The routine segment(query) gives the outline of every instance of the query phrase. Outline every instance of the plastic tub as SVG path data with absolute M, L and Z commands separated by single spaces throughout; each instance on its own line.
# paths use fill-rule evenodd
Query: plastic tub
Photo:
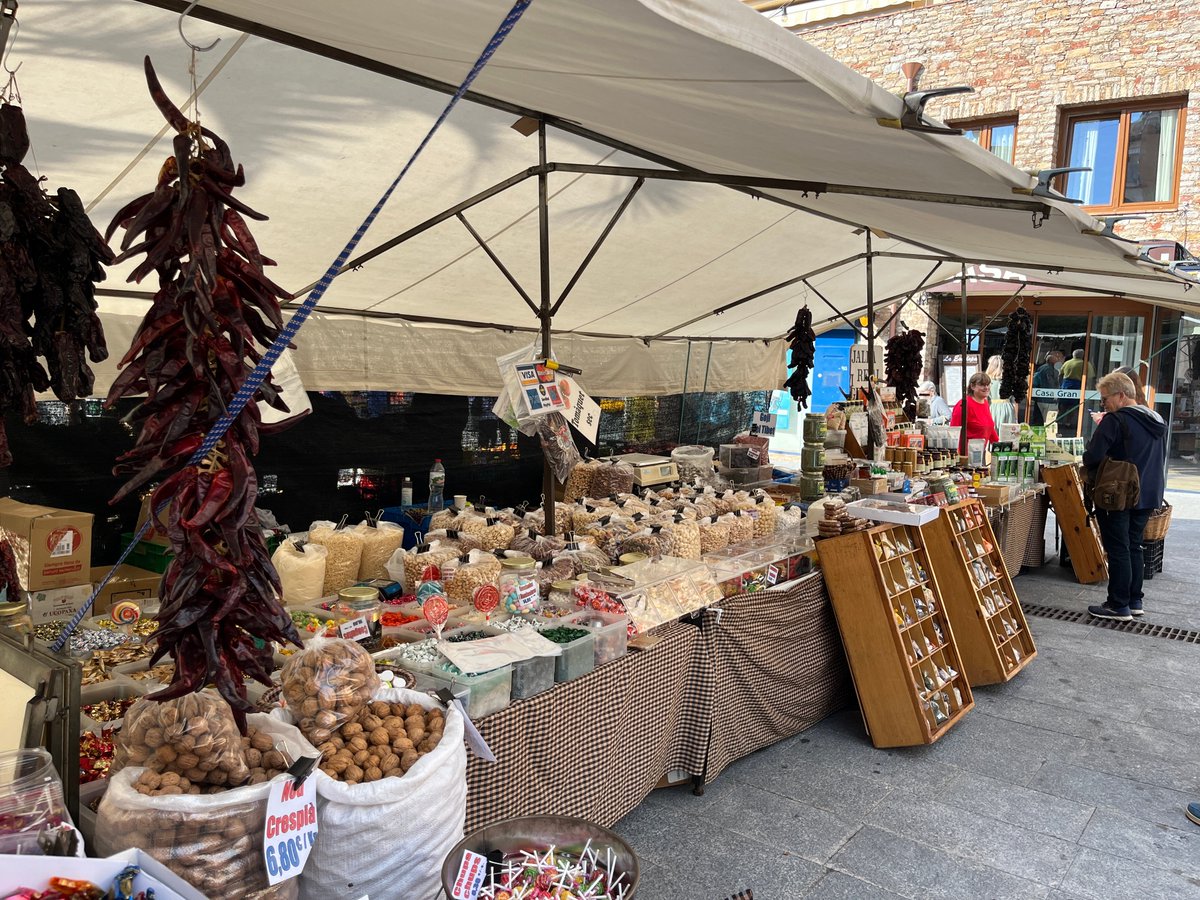
M 474 675 L 457 674 L 435 669 L 430 673 L 438 677 L 448 679 L 451 692 L 456 694 L 465 688 L 471 692 L 467 705 L 468 714 L 474 721 L 507 707 L 511 696 L 512 674 L 512 665 L 506 665 L 488 672 Z
M 516 700 L 527 699 L 554 687 L 555 680 L 556 657 L 536 657 L 512 663 L 511 699 Z
M 589 631 L 583 636 L 566 643 L 559 643 L 563 653 L 555 658 L 555 681 L 561 683 L 573 680 L 594 670 L 596 663 L 594 648 L 595 635 Z M 565 621 L 556 627 L 580 628 Z
M 572 625 L 588 629 L 594 636 L 594 661 L 597 668 L 622 656 L 627 652 L 628 626 L 628 616 L 596 610 L 584 610 L 564 620 L 564 624 Z
M 110 720 L 96 720 L 89 716 L 83 708 L 100 702 L 141 698 L 147 692 L 141 685 L 133 682 L 116 681 L 84 686 L 80 692 L 80 731 L 99 734 L 106 729 L 119 729 L 123 723 L 123 717 Z M 152 686 L 157 689 L 156 683 Z

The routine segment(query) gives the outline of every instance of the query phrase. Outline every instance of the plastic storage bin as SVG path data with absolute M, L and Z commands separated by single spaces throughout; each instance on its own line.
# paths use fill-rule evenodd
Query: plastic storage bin
M 555 681 L 561 683 L 573 680 L 594 670 L 595 666 L 594 639 L 593 633 L 565 621 L 559 623 L 559 627 L 575 628 L 586 631 L 585 635 L 569 642 L 559 644 L 563 654 L 553 658 L 555 662 Z
M 629 620 L 627 616 L 595 610 L 584 610 L 564 620 L 564 624 L 588 629 L 594 636 L 594 654 L 595 666 L 599 667 L 627 653 L 628 625 Z
M 448 679 L 451 692 L 456 694 L 465 689 L 471 691 L 466 707 L 471 718 L 476 720 L 507 707 L 510 701 L 513 669 L 510 664 L 488 672 L 472 675 L 435 669 L 431 672 L 434 676 Z
M 515 700 L 528 699 L 553 687 L 555 682 L 556 657 L 536 657 L 512 663 L 511 699 Z
M 119 729 L 123 723 L 123 718 L 105 721 L 94 720 L 84 712 L 83 708 L 99 702 L 141 698 L 147 692 L 140 684 L 127 681 L 112 681 L 82 687 L 80 697 L 80 731 L 99 734 L 106 729 Z M 157 690 L 158 684 L 153 684 L 153 689 Z

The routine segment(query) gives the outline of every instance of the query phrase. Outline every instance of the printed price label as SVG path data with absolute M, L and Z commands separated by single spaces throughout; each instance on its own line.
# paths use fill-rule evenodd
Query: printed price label
M 772 564 L 768 567 L 766 579 L 767 584 L 773 586 L 777 584 L 779 580 L 780 571 L 777 565 Z
M 777 415 L 758 411 L 753 416 L 751 432 L 761 436 L 770 437 L 775 436 L 777 427 Z
M 60 528 L 51 532 L 47 540 L 47 548 L 51 558 L 73 555 L 83 539 L 80 531 L 73 527 Z
M 463 858 L 451 893 L 452 900 L 475 900 L 481 887 L 486 873 L 487 865 L 487 858 L 470 850 L 464 850 Z
M 346 621 L 339 625 L 339 637 L 347 640 L 360 641 L 370 637 L 370 627 L 365 617 L 360 617 Z
M 309 779 L 297 786 L 292 775 L 286 775 L 272 782 L 268 801 L 264 831 L 263 852 L 269 884 L 274 885 L 300 874 L 310 854 L 318 833 L 315 780 Z

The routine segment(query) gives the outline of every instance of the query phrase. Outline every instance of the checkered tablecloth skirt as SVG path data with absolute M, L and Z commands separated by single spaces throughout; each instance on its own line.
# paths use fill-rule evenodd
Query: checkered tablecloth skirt
M 708 661 L 703 680 L 688 682 L 688 702 L 696 711 L 695 720 L 705 709 L 710 713 L 704 783 L 710 783 L 734 760 L 811 727 L 835 711 L 853 703 L 852 685 L 834 614 L 820 572 L 814 572 L 789 587 L 731 597 L 703 614 L 700 651 Z
M 498 760 L 486 763 L 469 752 L 466 831 L 509 817 L 548 814 L 576 816 L 609 826 L 639 804 L 669 770 L 684 770 L 696 776 L 703 774 L 705 746 L 693 723 L 687 720 L 686 690 L 704 661 L 697 651 L 701 634 L 694 624 L 675 623 L 662 628 L 663 639 L 649 649 L 632 652 L 580 678 L 523 701 L 518 701 L 476 723 Z

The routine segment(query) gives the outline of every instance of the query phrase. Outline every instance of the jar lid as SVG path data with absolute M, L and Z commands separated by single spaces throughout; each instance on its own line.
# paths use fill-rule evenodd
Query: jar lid
M 619 556 L 619 561 L 624 565 L 635 563 L 648 558 L 648 554 L 640 552 L 629 552 Z
M 378 602 L 379 598 L 379 594 L 378 589 L 366 586 L 356 586 L 342 589 L 338 593 L 339 599 L 348 603 L 371 603 Z
M 4 618 L 20 614 L 26 611 L 26 604 L 22 601 L 14 601 L 10 602 L 0 603 L 0 618 Z
M 533 568 L 536 564 L 534 559 L 530 557 L 510 557 L 502 561 L 502 568 L 512 569 L 523 568 Z
M 574 580 L 569 579 L 552 582 L 551 587 L 554 590 L 562 592 L 567 592 L 572 591 L 576 583 Z

